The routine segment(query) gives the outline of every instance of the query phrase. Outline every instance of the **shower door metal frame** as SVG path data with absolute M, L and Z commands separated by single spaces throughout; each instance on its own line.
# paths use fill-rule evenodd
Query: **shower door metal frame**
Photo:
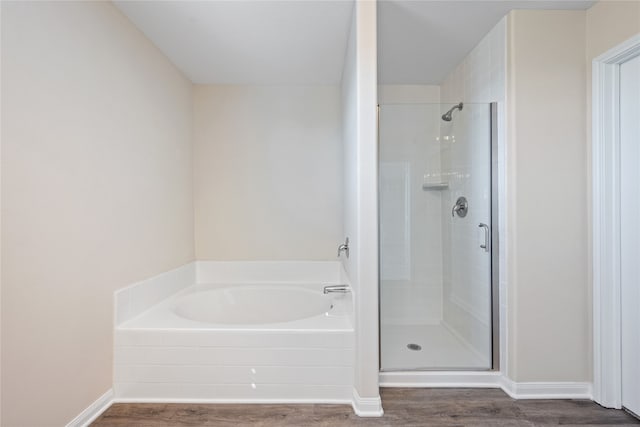
M 491 147 L 490 170 L 491 198 L 491 264 L 490 268 L 491 274 L 491 298 L 492 334 L 492 365 L 489 371 L 499 371 L 500 369 L 500 297 L 499 292 L 500 274 L 499 255 L 500 251 L 499 240 L 499 174 L 498 159 L 499 155 L 498 138 L 498 102 L 493 102 L 489 104 L 490 108 L 490 143 Z
M 500 368 L 500 343 L 501 339 L 500 320 L 500 298 L 499 291 L 500 275 L 499 253 L 500 249 L 499 242 L 499 214 L 500 210 L 499 201 L 499 166 L 498 162 L 499 152 L 498 102 L 489 103 L 490 115 L 490 179 L 491 197 L 490 216 L 491 220 L 490 247 L 490 294 L 492 327 L 491 332 L 491 367 L 487 369 L 468 368 L 444 369 L 435 369 L 423 368 L 382 370 L 382 335 L 381 312 L 381 297 L 380 274 L 378 286 L 378 350 L 379 372 L 442 372 L 453 371 L 498 372 Z M 381 106 L 377 104 L 377 158 L 379 163 L 380 153 L 380 118 Z M 378 270 L 380 267 L 380 245 L 378 245 Z M 378 233 L 380 233 L 380 223 L 378 219 Z M 378 194 L 380 189 L 378 181 Z

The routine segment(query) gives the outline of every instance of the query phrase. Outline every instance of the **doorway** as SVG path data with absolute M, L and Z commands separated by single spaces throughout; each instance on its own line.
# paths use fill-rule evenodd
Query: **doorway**
M 594 340 L 594 400 L 605 407 L 624 408 L 637 415 L 640 411 L 640 316 L 637 308 L 640 304 L 640 225 L 640 120 L 640 34 L 595 59 L 593 71 L 593 184 Z

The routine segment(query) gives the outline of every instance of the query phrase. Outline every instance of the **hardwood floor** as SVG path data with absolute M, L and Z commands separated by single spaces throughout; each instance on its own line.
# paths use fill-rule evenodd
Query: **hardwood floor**
M 214 405 L 196 404 L 115 404 L 102 414 L 91 426 L 98 427 L 135 426 L 141 427 L 176 426 L 298 426 L 517 426 L 549 426 L 553 425 L 596 426 L 612 425 L 621 426 L 638 426 L 640 422 L 623 411 L 606 409 L 588 400 L 513 400 L 500 390 L 494 389 L 410 389 L 386 388 L 381 391 L 385 415 L 380 418 L 360 418 L 354 415 L 350 406 L 342 405 L 244 405 L 218 404 Z

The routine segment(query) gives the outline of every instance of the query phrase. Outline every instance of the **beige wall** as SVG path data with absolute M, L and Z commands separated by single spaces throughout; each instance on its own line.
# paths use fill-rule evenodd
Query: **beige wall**
M 509 15 L 509 61 L 508 104 L 509 108 L 508 191 L 509 373 L 515 381 L 590 381 L 592 376 L 591 280 L 591 63 L 594 58 L 640 32 L 640 0 L 625 1 L 600 1 L 585 12 L 517 11 Z
M 616 1 L 608 0 L 598 2 L 588 10 L 586 14 L 586 40 L 587 64 L 590 73 L 591 62 L 594 58 L 635 35 L 640 33 L 640 0 L 634 0 Z M 590 88 L 590 79 L 587 87 Z
M 509 297 L 508 305 L 509 369 L 511 379 L 519 382 L 534 381 L 588 381 L 590 377 L 590 347 L 588 262 L 587 249 L 587 217 L 585 91 L 585 11 L 515 11 L 510 14 L 508 26 L 508 79 L 507 88 L 508 160 L 507 253 Z
M 194 259 L 191 181 L 191 84 L 130 22 L 108 2 L 2 2 L 2 246 L 12 250 L 2 252 L 2 426 L 63 426 L 111 387 L 113 290 L 189 262 Z
M 340 90 L 338 86 L 195 86 L 194 123 L 195 231 L 196 255 L 199 260 L 335 260 L 337 247 L 344 239 L 342 232 L 342 163 Z

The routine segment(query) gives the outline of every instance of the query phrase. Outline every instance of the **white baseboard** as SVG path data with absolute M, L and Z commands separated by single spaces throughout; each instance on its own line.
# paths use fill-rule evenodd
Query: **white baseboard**
M 249 405 L 256 404 L 291 405 L 302 404 L 320 404 L 343 405 L 348 405 L 353 402 L 348 399 L 328 399 L 324 398 L 320 399 L 307 399 L 285 398 L 270 399 L 266 398 L 230 399 L 219 398 L 213 399 L 185 398 L 115 398 L 112 403 L 160 403 L 167 404 L 171 403 L 188 404 L 245 404 Z
M 592 400 L 592 384 L 587 382 L 515 382 L 505 377 L 499 372 L 465 372 L 461 371 L 441 372 L 433 371 L 412 372 L 381 372 L 379 377 L 380 387 L 409 387 L 432 388 L 500 388 L 511 397 L 515 399 L 588 399 Z
M 113 402 L 114 392 L 113 394 L 113 389 L 110 389 L 100 397 L 65 426 L 68 427 L 84 427 L 88 426 L 104 412 Z
M 369 398 L 364 398 L 359 395 L 358 391 L 354 387 L 353 391 L 353 395 L 352 406 L 355 413 L 360 417 L 381 417 L 384 413 L 380 396 Z
M 517 399 L 587 399 L 592 400 L 592 384 L 585 382 L 515 382 L 503 376 L 501 387 L 510 397 Z

